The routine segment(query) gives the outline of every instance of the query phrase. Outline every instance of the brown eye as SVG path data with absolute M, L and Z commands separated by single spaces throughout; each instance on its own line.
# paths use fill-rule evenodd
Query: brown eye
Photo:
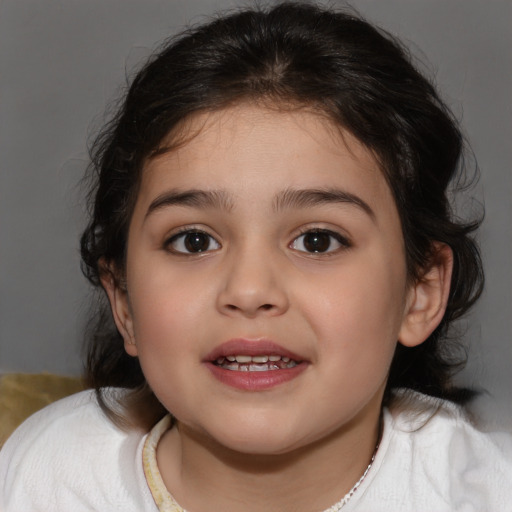
M 213 237 L 206 233 L 201 231 L 187 231 L 174 236 L 170 239 L 167 245 L 172 252 L 188 254 L 194 254 L 214 250 L 220 248 L 220 245 Z
M 305 249 L 309 252 L 326 252 L 330 248 L 331 244 L 331 237 L 325 233 L 309 233 L 304 235 L 303 244 Z
M 349 247 L 350 245 L 346 239 L 337 233 L 329 231 L 319 230 L 312 230 L 301 235 L 292 242 L 291 248 L 302 252 L 311 253 L 327 253 L 335 251 L 343 247 Z

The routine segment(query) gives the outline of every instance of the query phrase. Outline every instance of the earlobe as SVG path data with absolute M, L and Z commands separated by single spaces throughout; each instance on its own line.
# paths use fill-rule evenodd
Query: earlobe
M 125 351 L 132 356 L 137 356 L 137 348 L 134 334 L 132 317 L 129 304 L 127 291 L 125 287 L 121 286 L 111 270 L 105 270 L 101 276 L 102 285 L 107 294 L 115 323 L 118 330 L 124 340 Z
M 451 249 L 448 245 L 435 242 L 433 249 L 433 254 L 430 266 L 423 276 L 410 288 L 404 317 L 400 331 L 398 341 L 403 345 L 409 347 L 417 346 L 427 339 L 440 323 L 445 313 L 449 295 L 453 263 L 453 254 Z

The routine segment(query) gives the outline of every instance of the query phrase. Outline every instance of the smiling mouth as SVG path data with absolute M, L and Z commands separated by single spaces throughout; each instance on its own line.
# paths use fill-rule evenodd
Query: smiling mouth
M 245 372 L 258 372 L 273 371 L 293 368 L 299 364 L 300 362 L 285 356 L 275 355 L 258 355 L 254 356 L 244 355 L 229 355 L 224 357 L 220 357 L 213 361 L 214 365 L 226 370 Z

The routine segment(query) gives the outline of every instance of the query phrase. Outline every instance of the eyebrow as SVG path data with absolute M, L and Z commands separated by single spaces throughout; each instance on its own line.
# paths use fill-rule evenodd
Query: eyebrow
M 356 195 L 343 190 L 332 188 L 327 189 L 287 189 L 280 193 L 274 198 L 273 205 L 275 211 L 279 211 L 285 209 L 309 207 L 326 204 L 337 204 L 341 203 L 353 205 L 365 212 L 375 221 L 376 217 L 374 212 L 370 206 L 362 199 Z
M 277 212 L 287 209 L 311 207 L 326 204 L 349 204 L 357 207 L 370 216 L 372 220 L 376 219 L 375 213 L 367 203 L 356 195 L 339 189 L 328 188 L 330 189 L 287 189 L 277 194 L 273 200 L 273 209 Z M 224 210 L 230 212 L 234 207 L 234 202 L 229 193 L 223 190 L 214 190 L 210 191 L 191 189 L 193 190 L 171 190 L 159 196 L 151 202 L 146 213 L 146 218 L 154 212 L 169 206 L 183 206 L 204 209 L 208 208 Z
M 177 190 L 171 190 L 159 196 L 151 202 L 145 216 L 146 218 L 156 211 L 169 206 L 185 206 L 197 208 L 215 208 L 229 211 L 233 209 L 234 204 L 227 192 L 221 190 L 217 191 L 215 190 L 211 191 L 197 190 L 196 189 L 183 191 Z

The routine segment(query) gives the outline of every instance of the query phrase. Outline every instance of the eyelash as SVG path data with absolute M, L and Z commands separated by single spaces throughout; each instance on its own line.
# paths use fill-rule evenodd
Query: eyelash
M 219 242 L 211 235 L 203 230 L 192 228 L 184 228 L 177 233 L 171 236 L 164 244 L 165 249 L 173 253 L 181 255 L 190 255 L 203 254 L 210 251 L 219 249 L 221 247 Z M 189 235 L 198 235 L 206 237 L 208 245 L 203 249 L 199 247 L 199 250 L 193 251 L 186 247 L 187 242 L 185 238 Z M 183 246 L 178 249 L 175 245 L 173 248 L 173 244 L 179 244 Z M 217 246 L 212 249 L 211 246 L 212 242 Z
M 331 230 L 318 228 L 309 228 L 303 230 L 289 245 L 290 248 L 299 252 L 316 255 L 330 255 L 343 249 L 347 249 L 352 246 L 351 242 L 345 237 Z M 165 249 L 173 253 L 180 255 L 196 255 L 220 249 L 221 245 L 215 238 L 204 230 L 186 227 L 170 237 L 164 244 Z M 307 250 L 304 238 L 309 235 L 311 236 L 320 235 L 328 235 L 327 247 L 317 247 L 321 250 Z M 194 251 L 192 246 L 187 247 L 187 243 L 193 243 L 194 241 L 185 239 L 191 235 L 198 235 L 202 237 L 207 237 L 201 241 L 207 243 L 206 247 L 202 248 L 199 246 Z M 298 242 L 301 238 L 304 249 L 297 247 Z M 332 248 L 333 240 L 338 244 L 338 247 Z M 309 241 L 314 243 L 314 240 Z M 212 248 L 212 241 L 214 246 Z
M 328 229 L 316 228 L 308 228 L 301 232 L 302 233 L 291 242 L 290 248 L 307 254 L 320 255 L 330 255 L 344 249 L 348 249 L 353 246 L 347 238 L 336 232 Z M 327 249 L 312 251 L 300 249 L 296 247 L 297 242 L 302 238 L 303 239 L 302 244 L 305 248 L 304 239 L 307 235 L 326 235 L 329 237 Z M 332 249 L 332 243 L 333 239 L 339 246 Z

